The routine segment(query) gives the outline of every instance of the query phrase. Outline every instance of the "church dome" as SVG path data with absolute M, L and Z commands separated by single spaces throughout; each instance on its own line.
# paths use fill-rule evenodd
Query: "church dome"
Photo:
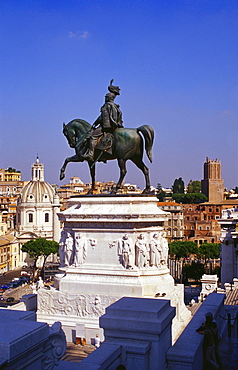
M 53 203 L 54 189 L 48 182 L 44 181 L 44 166 L 39 162 L 39 158 L 37 157 L 35 164 L 32 165 L 32 178 L 30 182 L 24 186 L 21 193 L 20 200 L 19 198 L 20 203 L 33 203 L 31 204 L 40 203 Z
M 48 203 L 53 201 L 54 190 L 52 186 L 48 183 L 44 181 L 37 180 L 35 181 L 30 181 L 22 190 L 21 197 L 21 201 L 25 203 L 25 202 L 30 203 L 28 202 L 37 203 Z

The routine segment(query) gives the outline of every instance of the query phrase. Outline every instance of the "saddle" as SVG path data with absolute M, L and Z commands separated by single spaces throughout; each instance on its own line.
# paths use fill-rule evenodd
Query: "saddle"
M 107 133 L 103 132 L 105 133 L 100 137 L 98 139 L 97 143 L 95 147 L 96 148 L 102 151 L 106 151 L 107 153 L 112 154 L 112 151 L 113 137 L 112 133 L 108 132 Z

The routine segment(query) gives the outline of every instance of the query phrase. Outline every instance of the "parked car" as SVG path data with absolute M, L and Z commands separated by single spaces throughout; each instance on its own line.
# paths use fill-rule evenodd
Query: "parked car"
M 6 285 L 2 285 L 1 284 L 0 289 L 6 290 L 10 288 Z
M 14 297 L 8 297 L 6 300 L 6 302 L 14 302 L 15 298 L 14 300 Z

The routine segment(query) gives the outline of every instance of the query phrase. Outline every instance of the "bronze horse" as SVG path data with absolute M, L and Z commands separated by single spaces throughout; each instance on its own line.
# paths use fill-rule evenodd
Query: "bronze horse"
M 131 160 L 143 173 L 145 177 L 146 186 L 143 192 L 145 194 L 150 193 L 150 186 L 149 171 L 145 164 L 142 162 L 144 148 L 142 136 L 138 133 L 142 133 L 145 145 L 145 151 L 151 163 L 152 161 L 152 148 L 154 137 L 154 131 L 152 127 L 148 125 L 143 125 L 136 129 L 122 128 L 116 129 L 113 133 L 113 137 L 112 154 L 100 150 L 95 147 L 94 160 L 92 161 L 88 161 L 92 182 L 92 186 L 89 192 L 91 195 L 95 187 L 95 161 L 104 161 L 117 159 L 120 170 L 120 178 L 113 193 L 115 193 L 121 188 L 123 180 L 126 174 L 126 161 Z M 65 171 L 66 167 L 69 162 L 83 162 L 85 159 L 81 156 L 86 152 L 87 136 L 91 129 L 91 125 L 87 122 L 81 119 L 76 119 L 71 121 L 67 125 L 63 123 L 63 132 L 67 139 L 70 147 L 75 149 L 76 154 L 74 156 L 66 158 L 60 172 L 60 181 L 65 177 Z

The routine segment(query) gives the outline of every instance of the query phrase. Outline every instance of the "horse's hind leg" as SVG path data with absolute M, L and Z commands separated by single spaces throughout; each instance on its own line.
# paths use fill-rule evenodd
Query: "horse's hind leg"
M 150 185 L 149 171 L 148 167 L 144 164 L 141 158 L 136 157 L 132 157 L 131 160 L 143 173 L 145 177 L 146 186 L 144 190 L 143 189 L 143 194 L 149 193 L 151 188 Z
M 118 159 L 118 165 L 120 169 L 120 177 L 118 183 L 117 183 L 115 191 L 111 192 L 114 193 L 116 193 L 118 190 L 119 189 L 122 187 L 122 183 L 127 172 L 126 167 L 126 161 L 122 159 Z

